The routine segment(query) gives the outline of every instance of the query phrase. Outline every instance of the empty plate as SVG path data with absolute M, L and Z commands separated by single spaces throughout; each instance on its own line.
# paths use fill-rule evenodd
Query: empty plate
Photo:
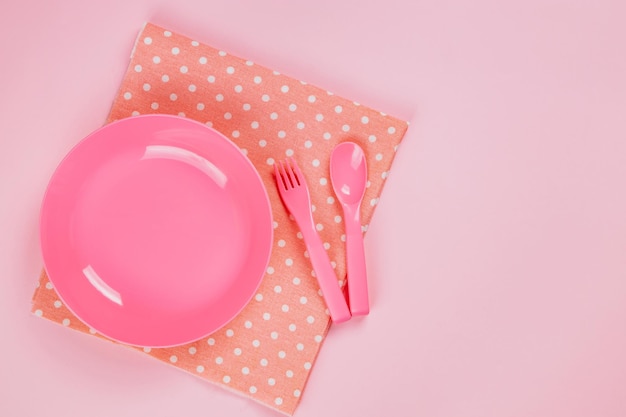
M 51 178 L 42 205 L 40 231 L 44 264 L 50 279 L 63 302 L 79 319 L 106 337 L 126 344 L 149 347 L 174 346 L 197 340 L 221 328 L 238 314 L 254 295 L 266 270 L 272 246 L 273 232 L 270 203 L 262 180 L 252 164 L 236 145 L 215 130 L 192 120 L 166 115 L 147 115 L 120 120 L 97 130 L 79 143 L 63 160 Z

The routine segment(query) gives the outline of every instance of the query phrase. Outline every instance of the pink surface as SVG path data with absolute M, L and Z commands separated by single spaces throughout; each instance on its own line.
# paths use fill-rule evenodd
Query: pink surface
M 42 254 L 46 271 L 62 302 L 90 328 L 117 342 L 146 347 L 166 347 L 194 342 L 220 329 L 241 311 L 255 294 L 267 268 L 273 241 L 273 229 L 270 202 L 259 174 L 237 146 L 220 133 L 200 123 L 179 117 L 166 115 L 149 115 L 124 119 L 99 129 L 80 142 L 57 168 L 46 191 L 41 214 Z
M 529 1 L 504 4 L 482 0 L 475 2 L 256 2 L 146 1 L 133 2 L 11 2 L 0 16 L 0 118 L 0 197 L 0 277 L 1 366 L 0 415 L 136 416 L 211 415 L 271 416 L 277 413 L 129 350 L 41 321 L 29 313 L 30 298 L 43 261 L 38 248 L 37 215 L 45 186 L 58 162 L 80 138 L 102 125 L 125 69 L 132 42 L 142 22 L 149 19 L 368 105 L 412 121 L 366 239 L 372 314 L 331 329 L 295 415 L 518 416 L 588 417 L 626 415 L 626 326 L 626 199 L 622 192 L 626 169 L 626 47 L 625 6 L 618 2 Z

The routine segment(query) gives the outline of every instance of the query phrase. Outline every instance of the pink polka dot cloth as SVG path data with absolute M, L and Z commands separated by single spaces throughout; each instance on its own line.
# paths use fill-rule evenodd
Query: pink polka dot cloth
M 258 292 L 240 314 L 224 327 L 208 337 L 183 346 L 143 350 L 145 354 L 257 401 L 288 415 L 295 411 L 318 353 L 329 328 L 330 320 L 297 225 L 282 206 L 273 177 L 273 162 L 288 157 L 296 159 L 308 181 L 317 228 L 342 285 L 346 275 L 345 238 L 341 207 L 336 200 L 329 177 L 329 160 L 332 149 L 339 143 L 350 140 L 360 144 L 365 152 L 368 164 L 368 184 L 362 208 L 363 229 L 367 229 L 399 144 L 408 128 L 406 122 L 335 95 L 330 92 L 148 23 L 138 36 L 128 69 L 106 122 L 141 114 L 160 113 L 184 116 L 206 124 L 223 133 L 241 148 L 258 170 L 271 200 L 274 223 L 274 242 L 271 259 Z M 32 310 L 35 314 L 76 330 L 101 337 L 77 318 L 63 305 L 43 270 L 33 300 Z M 337 326 L 351 326 L 349 321 Z M 376 314 L 375 303 L 370 314 Z

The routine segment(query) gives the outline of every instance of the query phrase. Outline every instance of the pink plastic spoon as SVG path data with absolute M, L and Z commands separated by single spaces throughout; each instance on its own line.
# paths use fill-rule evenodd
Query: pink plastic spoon
M 349 302 L 352 315 L 367 315 L 369 311 L 369 302 L 363 240 L 360 217 L 360 206 L 365 191 L 367 179 L 367 168 L 364 153 L 360 146 L 352 142 L 345 142 L 338 145 L 333 151 L 331 156 L 330 169 L 331 180 L 335 193 L 343 208 L 346 234 L 347 269 Z

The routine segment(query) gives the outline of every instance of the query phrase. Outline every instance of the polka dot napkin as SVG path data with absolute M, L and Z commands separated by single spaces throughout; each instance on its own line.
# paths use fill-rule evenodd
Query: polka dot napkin
M 282 205 L 273 179 L 273 162 L 294 156 L 306 176 L 309 184 L 317 228 L 339 277 L 346 277 L 345 238 L 341 207 L 335 199 L 329 176 L 329 157 L 334 146 L 343 141 L 355 141 L 363 147 L 367 158 L 369 179 L 362 211 L 362 220 L 366 229 L 378 200 L 397 148 L 407 128 L 407 123 L 319 88 L 151 24 L 146 24 L 138 37 L 128 69 L 107 121 L 149 113 L 163 113 L 184 116 L 204 123 L 223 133 L 239 146 L 257 168 L 267 189 L 272 205 L 275 232 L 272 256 L 258 293 L 236 318 L 209 337 L 184 346 L 159 349 L 143 349 L 145 354 L 246 396 L 289 415 L 295 411 L 320 348 L 329 328 L 330 321 L 299 230 Z M 102 337 L 82 323 L 62 304 L 44 270 L 33 298 L 33 313 L 70 328 Z M 337 326 L 351 326 L 349 321 Z M 376 314 L 375 303 L 370 314 Z

